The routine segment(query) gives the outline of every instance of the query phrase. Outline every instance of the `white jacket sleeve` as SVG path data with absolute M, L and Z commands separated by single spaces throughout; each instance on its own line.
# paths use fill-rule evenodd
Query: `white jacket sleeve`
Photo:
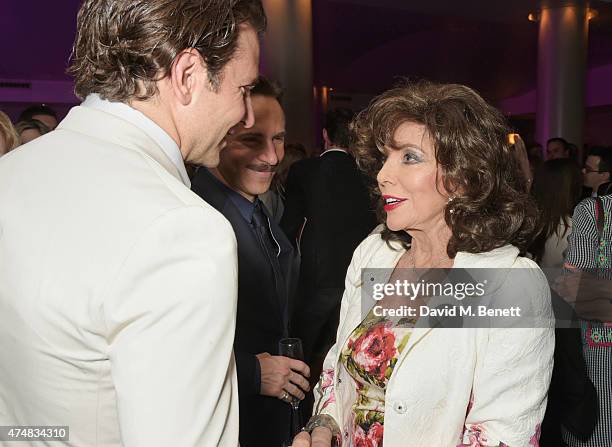
M 235 326 L 237 291 L 236 241 L 230 226 L 221 215 L 201 207 L 193 206 L 176 209 L 160 217 L 143 231 L 120 268 L 103 301 L 111 370 L 117 396 L 120 431 L 123 446 L 236 446 L 238 442 L 238 406 L 233 344 Z
M 474 375 L 471 401 L 467 412 L 462 445 L 475 446 L 493 446 L 530 447 L 538 444 L 540 433 L 540 425 L 544 416 L 553 363 L 554 339 L 554 328 L 550 300 L 550 294 L 544 276 L 539 270 L 534 269 L 533 273 L 539 277 L 540 289 L 532 291 L 534 310 L 541 318 L 539 327 L 480 328 L 477 365 Z M 518 294 L 527 293 L 517 284 L 512 284 Z M 549 327 L 540 327 L 548 323 Z

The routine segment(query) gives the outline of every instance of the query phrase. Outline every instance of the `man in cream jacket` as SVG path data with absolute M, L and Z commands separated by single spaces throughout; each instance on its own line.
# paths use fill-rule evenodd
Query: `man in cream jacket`
M 242 120 L 247 127 L 254 124 L 249 92 L 258 75 L 259 35 L 265 27 L 265 16 L 259 0 L 85 0 L 79 12 L 72 68 L 81 105 L 72 109 L 56 130 L 11 153 L 0 161 L 0 426 L 68 426 L 69 433 L 59 445 L 94 446 L 236 446 L 238 442 L 238 405 L 234 358 L 232 348 L 235 321 L 237 265 L 235 237 L 226 219 L 192 192 L 183 161 L 215 167 L 226 131 Z M 29 431 L 20 445 L 42 445 L 58 432 Z M 20 432 L 0 433 L 2 447 Z

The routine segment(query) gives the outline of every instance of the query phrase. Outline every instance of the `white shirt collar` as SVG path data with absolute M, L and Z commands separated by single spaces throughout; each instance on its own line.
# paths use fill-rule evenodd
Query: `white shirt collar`
M 332 147 L 332 148 L 326 150 L 319 155 L 322 156 L 330 152 L 343 152 L 348 154 L 348 151 L 346 150 L 345 149 Z
M 175 141 L 158 125 L 152 120 L 142 113 L 124 103 L 118 102 L 112 102 L 102 99 L 99 95 L 94 93 L 87 96 L 81 105 L 87 107 L 106 112 L 129 122 L 147 134 L 152 140 L 156 142 L 168 158 L 176 167 L 184 184 L 190 189 L 191 184 L 185 168 L 184 162 L 179 148 Z

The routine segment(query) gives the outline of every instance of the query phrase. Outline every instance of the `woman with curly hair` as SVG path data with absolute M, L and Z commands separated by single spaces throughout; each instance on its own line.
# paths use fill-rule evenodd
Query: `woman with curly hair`
M 294 441 L 293 447 L 337 445 L 401 447 L 406 446 L 503 446 L 522 447 L 537 446 L 551 373 L 554 338 L 549 288 L 539 266 L 518 254 L 529 245 L 537 228 L 537 209 L 526 190 L 518 162 L 507 141 L 508 130 L 501 114 L 466 86 L 422 82 L 394 88 L 378 97 L 353 122 L 359 164 L 375 179 L 385 229 L 368 237 L 355 252 L 347 274 L 336 343 L 327 355 L 321 379 L 315 391 L 315 414 Z M 373 310 L 362 312 L 362 295 L 367 291 L 361 277 L 363 268 L 389 269 L 388 286 L 403 268 L 417 275 L 417 269 L 459 269 L 478 268 L 519 269 L 526 273 L 530 287 L 514 282 L 505 275 L 497 286 L 512 297 L 526 299 L 549 324 L 538 327 L 496 327 L 464 328 L 420 327 L 416 317 L 408 324 L 398 325 Z

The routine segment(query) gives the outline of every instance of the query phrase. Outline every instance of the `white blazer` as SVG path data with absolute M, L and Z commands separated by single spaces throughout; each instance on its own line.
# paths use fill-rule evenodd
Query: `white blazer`
M 238 405 L 233 346 L 237 292 L 236 241 L 229 222 L 182 183 L 177 169 L 152 139 L 135 125 L 108 113 L 81 106 L 73 108 L 58 129 L 4 156 L 0 162 L 0 425 L 69 425 L 71 446 L 236 446 L 238 442 Z
M 384 447 L 454 447 L 459 445 L 529 447 L 534 446 L 533 440 L 539 436 L 539 426 L 543 418 L 553 363 L 554 328 L 528 329 L 487 329 L 415 328 L 395 367 L 387 385 L 385 401 Z M 394 268 L 404 251 L 396 242 L 391 249 L 378 234 L 372 234 L 356 250 L 347 274 L 336 343 L 326 357 L 322 378 L 315 391 L 315 413 L 332 415 L 340 428 L 344 447 L 351 445 L 352 413 L 351 408 L 357 397 L 354 381 L 340 362 L 340 354 L 349 336 L 362 320 L 361 295 L 361 268 Z M 459 252 L 454 261 L 454 268 L 532 268 L 535 284 L 541 284 L 531 301 L 546 321 L 552 324 L 550 294 L 544 275 L 534 262 L 518 256 L 518 248 L 506 246 L 487 253 L 475 254 Z M 516 287 L 520 291 L 520 285 L 503 283 L 502 287 Z

